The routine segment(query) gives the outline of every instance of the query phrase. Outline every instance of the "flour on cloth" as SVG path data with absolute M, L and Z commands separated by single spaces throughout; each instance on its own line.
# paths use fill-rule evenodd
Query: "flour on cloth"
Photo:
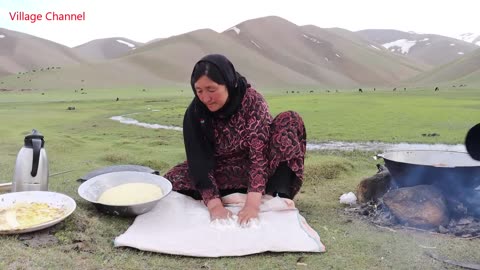
M 211 227 L 220 230 L 231 230 L 248 228 L 255 229 L 259 229 L 261 224 L 259 219 L 253 219 L 249 221 L 245 224 L 239 224 L 237 215 L 233 215 L 233 216 L 227 219 L 217 219 L 210 222 Z
M 237 214 L 245 203 L 246 195 L 237 193 L 222 197 L 223 204 L 235 215 L 229 220 L 220 220 L 210 221 L 209 213 L 202 201 L 193 199 L 182 194 L 173 191 L 164 198 L 150 211 L 137 217 L 132 225 L 122 234 L 115 239 L 114 244 L 117 247 L 127 246 L 146 251 L 200 257 L 241 256 L 269 251 L 276 252 L 324 252 L 325 248 L 317 232 L 310 227 L 296 208 L 292 200 L 269 196 L 263 196 L 260 208 L 259 219 L 251 222 L 246 226 L 240 226 L 235 218 Z

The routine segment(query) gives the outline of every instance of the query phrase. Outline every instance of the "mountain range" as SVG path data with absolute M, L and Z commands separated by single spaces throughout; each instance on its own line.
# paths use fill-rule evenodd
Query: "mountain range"
M 364 30 L 356 32 L 366 39 L 381 44 L 385 48 L 392 52 L 399 54 L 406 55 L 422 62 L 433 66 L 437 66 L 448 63 L 460 58 L 464 55 L 469 53 L 479 48 L 479 46 L 469 42 L 448 37 L 430 34 L 420 34 L 409 32 L 405 32 L 394 30 L 383 30 L 376 29 L 372 30 Z
M 457 36 L 456 38 L 464 41 L 472 43 L 476 45 L 480 46 L 480 34 L 478 33 L 474 33 L 468 32 L 470 33 L 464 33 Z
M 42 89 L 61 88 L 71 89 L 86 88 L 188 86 L 190 73 L 195 62 L 208 53 L 222 53 L 232 60 L 239 72 L 246 76 L 254 86 L 277 88 L 308 87 L 337 88 L 450 85 L 457 84 L 480 85 L 480 48 L 477 44 L 480 38 L 472 34 L 462 36 L 463 40 L 443 36 L 382 29 L 371 29 L 354 32 L 339 28 L 322 28 L 312 25 L 299 26 L 280 17 L 270 16 L 244 21 L 221 33 L 208 29 L 202 29 L 145 43 L 138 42 L 122 37 L 99 39 L 71 48 L 47 40 L 22 33 L 0 28 L 0 89 Z

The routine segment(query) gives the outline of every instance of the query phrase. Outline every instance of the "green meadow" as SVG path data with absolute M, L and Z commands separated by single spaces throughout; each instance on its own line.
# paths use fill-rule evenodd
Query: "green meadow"
M 67 90 L 0 92 L 0 183 L 12 181 L 16 155 L 22 146 L 24 138 L 34 127 L 44 135 L 51 174 L 65 172 L 49 178 L 49 190 L 67 194 L 77 201 L 77 210 L 67 219 L 53 228 L 53 234 L 59 243 L 36 247 L 27 246 L 19 235 L 0 236 L 0 269 L 289 269 L 427 269 L 452 268 L 424 254 L 430 252 L 459 261 L 480 262 L 480 239 L 467 240 L 425 232 L 402 229 L 393 231 L 378 227 L 358 218 L 345 215 L 338 201 L 340 195 L 354 190 L 360 180 L 375 173 L 377 161 L 372 159 L 374 152 L 307 151 L 304 186 L 295 200 L 298 208 L 309 223 L 319 234 L 327 249 L 327 253 L 266 253 L 242 257 L 222 258 L 194 258 L 145 252 L 127 248 L 113 248 L 113 240 L 132 224 L 134 218 L 123 218 L 103 215 L 76 194 L 80 183 L 75 180 L 93 170 L 109 165 L 132 164 L 148 166 L 164 173 L 170 168 L 185 159 L 182 133 L 174 130 L 152 129 L 124 124 L 108 119 L 113 116 L 123 115 L 145 123 L 181 126 L 184 111 L 192 97 L 191 90 L 167 89 L 135 89 L 85 90 L 86 94 Z M 352 89 L 340 89 L 336 92 L 302 90 L 298 93 L 286 93 L 287 88 L 263 91 L 273 115 L 285 110 L 295 110 L 301 114 L 306 123 L 308 142 L 339 141 L 363 141 L 441 143 L 455 144 L 462 143 L 469 128 L 480 121 L 480 89 L 462 89 L 434 91 L 430 89 L 365 91 L 361 94 Z M 438 133 L 435 137 L 421 136 L 430 133 Z M 66 110 L 73 105 L 76 110 Z M 297 265 L 298 260 L 307 265 Z

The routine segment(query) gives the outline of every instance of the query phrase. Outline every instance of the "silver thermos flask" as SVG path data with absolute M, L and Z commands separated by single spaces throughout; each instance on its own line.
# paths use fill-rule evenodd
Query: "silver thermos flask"
M 47 155 L 44 146 L 44 136 L 34 129 L 33 129 L 31 134 L 27 135 L 24 139 L 24 145 L 19 152 L 16 159 L 12 191 L 14 192 L 25 191 L 48 191 L 48 176 L 49 176 Z

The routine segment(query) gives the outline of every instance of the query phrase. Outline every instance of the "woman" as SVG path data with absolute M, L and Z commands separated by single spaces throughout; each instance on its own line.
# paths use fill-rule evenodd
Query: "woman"
M 235 71 L 233 64 L 223 55 L 213 54 L 204 57 L 195 65 L 191 78 L 191 84 L 195 97 L 185 112 L 183 130 L 187 161 L 172 168 L 165 176 L 172 184 L 174 190 L 197 199 L 202 199 L 209 211 L 211 219 L 224 219 L 230 217 L 232 213 L 223 206 L 219 197 L 236 192 L 247 192 L 247 199 L 243 208 L 238 214 L 238 221 L 243 224 L 258 216 L 262 193 L 266 193 L 272 195 L 293 198 L 300 189 L 303 179 L 304 157 L 306 149 L 306 134 L 302 118 L 296 113 L 292 111 L 281 113 L 273 121 L 263 96 L 248 84 L 245 78 Z

